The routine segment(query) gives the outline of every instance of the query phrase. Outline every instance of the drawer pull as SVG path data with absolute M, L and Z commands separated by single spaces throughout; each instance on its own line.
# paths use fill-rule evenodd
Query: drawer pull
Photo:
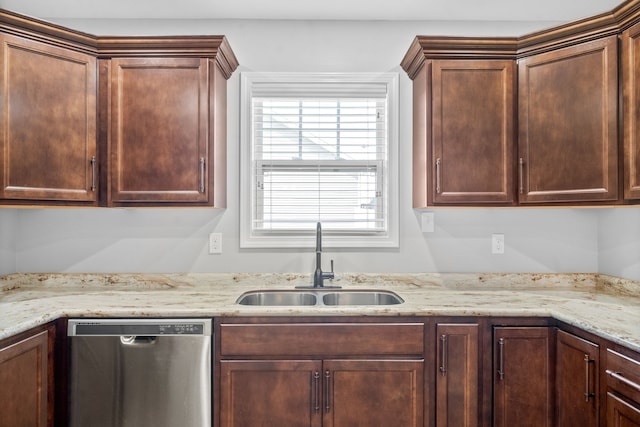
M 313 373 L 314 393 L 314 412 L 319 414 L 320 410 L 320 391 L 319 387 L 320 379 L 320 374 L 317 370 Z
M 331 374 L 329 370 L 326 370 L 324 375 L 325 379 L 325 412 L 329 413 L 331 408 L 330 405 L 330 390 Z
M 504 339 L 500 338 L 498 342 L 499 350 L 499 358 L 498 375 L 500 380 L 503 380 L 505 375 L 504 368 Z
M 519 193 L 522 194 L 524 193 L 523 174 L 524 176 L 524 161 L 522 157 L 520 157 L 519 160 Z
M 437 158 L 435 163 L 436 171 L 436 194 L 440 194 L 441 192 L 441 159 Z
M 90 188 L 92 192 L 96 191 L 96 157 L 92 156 L 90 160 L 91 172 L 91 186 Z
M 446 367 L 447 351 L 447 336 L 443 334 L 440 338 L 441 346 L 440 358 L 441 358 L 440 362 L 440 366 L 439 369 L 443 377 L 444 376 L 445 376 L 447 371 Z
M 639 392 L 640 392 L 640 384 L 628 379 L 618 372 L 610 371 L 612 370 L 606 370 L 607 374 L 614 379 L 619 381 L 628 386 Z
M 584 394 L 585 398 L 585 402 L 588 402 L 591 397 L 595 397 L 595 393 L 591 392 L 590 391 L 590 364 L 594 362 L 594 360 L 590 359 L 589 355 L 585 353 L 584 357 L 585 367 L 585 392 Z
M 205 158 L 201 156 L 199 164 L 200 168 L 200 185 L 199 189 L 200 193 L 205 193 Z

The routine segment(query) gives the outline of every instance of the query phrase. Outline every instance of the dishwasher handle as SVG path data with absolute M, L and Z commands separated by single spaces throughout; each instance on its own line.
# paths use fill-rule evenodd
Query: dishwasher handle
M 158 336 L 120 336 L 120 340 L 121 344 L 127 346 L 148 347 L 154 345 L 157 341 Z

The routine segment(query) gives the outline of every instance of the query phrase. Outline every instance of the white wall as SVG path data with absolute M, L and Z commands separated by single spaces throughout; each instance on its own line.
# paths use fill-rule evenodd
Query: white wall
M 599 213 L 599 269 L 601 273 L 613 275 L 636 280 L 640 280 L 640 207 L 630 207 L 628 208 L 604 209 Z
M 400 197 L 401 243 L 400 249 L 327 252 L 324 259 L 334 258 L 336 272 L 597 272 L 599 268 L 598 227 L 608 218 L 601 218 L 596 209 L 435 209 L 436 232 L 424 235 L 420 230 L 419 213 L 411 209 L 411 82 L 398 65 L 416 34 L 453 35 L 520 35 L 549 25 L 536 23 L 517 23 L 309 21 L 99 21 L 59 21 L 64 25 L 91 33 L 104 35 L 185 34 L 226 34 L 242 66 L 229 80 L 228 191 L 230 196 L 227 210 L 198 209 L 37 209 L 16 211 L 17 228 L 15 248 L 17 271 L 108 272 L 312 272 L 313 252 L 240 250 L 238 242 L 239 134 L 239 72 L 244 71 L 363 71 L 398 72 L 400 76 Z M 207 235 L 213 231 L 223 233 L 223 254 L 210 256 L 207 252 Z M 506 254 L 490 255 L 491 233 L 505 233 Z M 619 265 L 607 262 L 608 269 L 617 270 Z M 637 267 L 631 274 L 640 280 Z
M 16 266 L 15 243 L 16 230 L 17 224 L 16 225 L 17 211 L 10 209 L 0 209 L 0 274 L 7 274 L 15 272 Z

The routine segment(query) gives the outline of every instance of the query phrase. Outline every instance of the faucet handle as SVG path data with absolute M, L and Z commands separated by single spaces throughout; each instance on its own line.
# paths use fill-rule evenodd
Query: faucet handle
M 335 278 L 334 269 L 334 265 L 333 258 L 330 262 L 331 266 L 331 271 L 329 272 L 323 272 L 322 275 L 324 279 L 327 279 L 332 280 Z

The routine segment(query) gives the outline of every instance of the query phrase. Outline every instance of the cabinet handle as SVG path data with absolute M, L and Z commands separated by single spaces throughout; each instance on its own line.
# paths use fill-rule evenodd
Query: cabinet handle
M 628 379 L 621 374 L 622 373 L 612 371 L 610 370 L 606 370 L 607 374 L 611 377 L 634 389 L 639 392 L 640 392 L 640 384 Z
M 436 169 L 436 193 L 439 194 L 441 193 L 441 170 L 440 172 L 441 166 L 441 159 L 437 157 L 435 165 Z
M 591 397 L 595 397 L 595 393 L 590 392 L 590 363 L 594 362 L 595 361 L 590 359 L 588 354 L 584 354 L 585 370 L 585 392 L 584 394 L 585 398 L 585 402 L 588 402 Z
M 325 377 L 325 412 L 330 412 L 330 390 L 331 374 L 329 370 L 326 370 L 324 375 Z
M 320 379 L 320 374 L 317 370 L 313 373 L 314 393 L 314 411 L 315 413 L 319 413 L 320 409 L 320 391 L 319 387 Z
M 441 358 L 440 365 L 439 369 L 442 375 L 445 376 L 447 371 L 446 367 L 447 349 L 447 336 L 443 334 L 440 338 L 441 343 L 441 347 L 440 358 Z
M 499 379 L 503 381 L 505 373 L 504 370 L 504 339 L 500 338 L 498 342 L 499 350 L 499 362 L 498 371 Z
M 91 191 L 95 191 L 96 189 L 96 158 L 97 157 L 93 156 L 90 160 L 91 172 Z
M 200 172 L 200 190 L 199 188 L 200 193 L 204 193 L 205 191 L 205 158 L 201 157 L 199 162 Z
M 522 194 L 524 193 L 523 177 L 524 173 L 524 161 L 522 157 L 520 157 L 519 160 L 519 193 Z

